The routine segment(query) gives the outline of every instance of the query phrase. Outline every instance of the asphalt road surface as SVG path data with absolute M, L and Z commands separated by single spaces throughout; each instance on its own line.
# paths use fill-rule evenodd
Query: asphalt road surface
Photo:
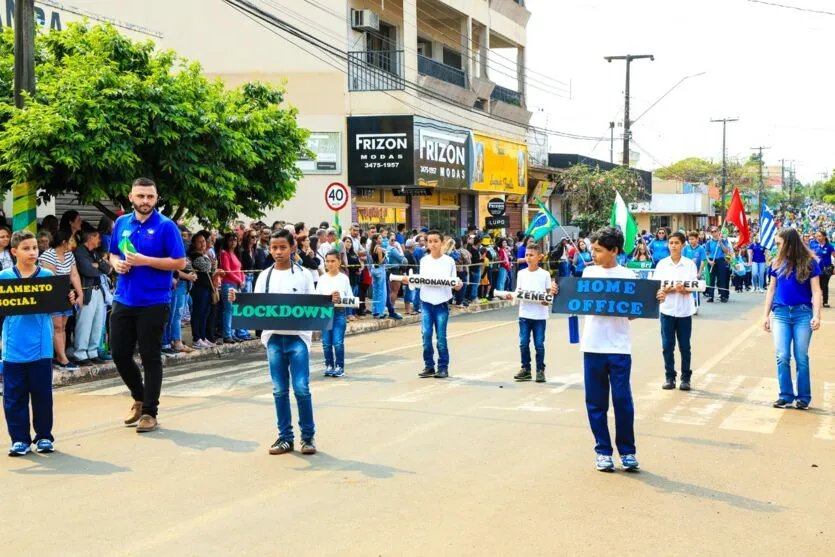
M 512 376 L 519 370 L 516 309 L 463 316 L 450 321 L 451 379 L 417 379 L 422 363 L 418 326 L 413 325 L 347 339 L 347 375 L 340 379 L 322 378 L 321 350 L 315 343 L 311 374 L 319 454 L 271 456 L 266 451 L 276 436 L 274 407 L 264 354 L 179 367 L 165 378 L 159 431 L 140 436 L 120 423 L 131 402 L 119 380 L 102 380 L 56 392 L 56 453 L 3 461 L 0 513 L 6 551 L 33 555 L 334 556 L 726 555 L 835 554 L 835 310 L 824 310 L 824 326 L 812 341 L 813 402 L 811 411 L 772 409 L 777 390 L 772 341 L 758 326 L 762 294 L 733 295 L 730 305 L 706 304 L 694 324 L 694 391 L 662 391 L 663 373 L 658 322 L 633 321 L 634 361 L 632 379 L 640 473 L 603 474 L 594 469 L 593 441 L 585 413 L 580 352 L 568 342 L 566 317 L 553 315 L 546 334 L 548 384 L 514 383 Z

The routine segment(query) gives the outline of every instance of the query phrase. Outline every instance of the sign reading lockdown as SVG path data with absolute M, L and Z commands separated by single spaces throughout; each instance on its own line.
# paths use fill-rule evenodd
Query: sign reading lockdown
M 591 315 L 655 319 L 659 318 L 659 303 L 656 297 L 660 282 L 652 280 L 595 278 L 567 278 L 559 281 L 559 294 L 555 297 L 552 309 L 553 313 L 576 315 Z
M 334 308 L 331 296 L 310 294 L 238 294 L 236 300 L 232 305 L 232 327 L 237 329 L 254 330 L 295 330 L 306 331 L 331 329 L 334 313 Z
M 473 144 L 472 135 L 469 130 L 456 126 L 421 117 L 414 117 L 415 149 L 415 177 L 417 186 L 436 187 L 451 190 L 469 190 Z
M 527 148 L 525 144 L 494 138 L 485 135 L 474 134 L 474 164 L 473 189 L 479 191 L 523 195 L 527 195 Z
M 372 186 L 395 186 L 415 184 L 414 167 L 415 163 L 414 128 L 413 116 L 364 116 L 348 118 L 348 184 L 355 187 Z
M 70 284 L 69 275 L 38 278 L 27 278 L 16 280 L 0 280 L 0 316 L 62 312 L 70 309 L 71 305 L 69 300 Z

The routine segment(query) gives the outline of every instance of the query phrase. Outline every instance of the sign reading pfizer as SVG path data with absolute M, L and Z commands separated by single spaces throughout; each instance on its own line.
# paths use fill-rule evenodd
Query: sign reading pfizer
M 660 282 L 653 280 L 604 278 L 565 278 L 559 282 L 559 292 L 552 305 L 552 312 L 573 315 L 592 315 L 633 318 L 658 319 L 659 315 L 659 303 L 656 297 Z

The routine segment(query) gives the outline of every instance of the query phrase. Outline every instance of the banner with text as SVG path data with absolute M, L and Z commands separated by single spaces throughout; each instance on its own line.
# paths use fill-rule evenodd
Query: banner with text
M 69 275 L 38 278 L 28 278 L 12 280 L 0 280 L 0 316 L 46 313 L 51 314 L 69 310 L 71 306 L 69 299 L 70 285 Z
M 301 331 L 328 330 L 332 328 L 334 309 L 331 296 L 311 294 L 260 294 L 238 294 L 236 301 L 232 305 L 232 327 L 236 329 L 255 330 L 296 330 Z
M 552 307 L 552 313 L 576 315 L 591 315 L 636 318 L 657 319 L 659 315 L 659 303 L 656 297 L 660 282 L 653 280 L 602 278 L 565 278 L 559 281 L 559 290 Z
M 468 130 L 451 124 L 416 116 L 414 120 L 415 144 L 415 176 L 417 185 L 423 187 L 435 187 L 451 190 L 469 190 L 473 144 L 472 133 Z
M 523 196 L 527 194 L 527 148 L 525 144 L 499 139 L 476 133 L 474 137 L 474 164 L 473 189 L 477 191 L 511 194 L 515 194 Z

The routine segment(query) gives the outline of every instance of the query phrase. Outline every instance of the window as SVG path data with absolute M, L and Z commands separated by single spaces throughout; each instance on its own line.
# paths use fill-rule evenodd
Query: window
M 379 31 L 366 33 L 366 50 L 371 51 L 391 51 L 397 49 L 397 28 L 381 21 L 379 25 Z
M 437 229 L 446 235 L 457 234 L 460 230 L 457 222 L 458 218 L 458 209 L 431 208 L 432 209 L 421 209 L 420 222 L 421 227 L 426 227 L 430 229 Z
M 449 66 L 453 67 L 457 69 L 463 69 L 462 62 L 462 55 L 458 52 L 450 49 L 444 46 L 443 51 L 443 63 Z
M 651 230 L 653 233 L 660 228 L 664 228 L 671 229 L 671 216 L 651 216 Z
M 420 55 L 431 59 L 433 51 L 432 47 L 433 45 L 431 40 L 420 37 L 418 37 L 417 42 L 417 53 Z

